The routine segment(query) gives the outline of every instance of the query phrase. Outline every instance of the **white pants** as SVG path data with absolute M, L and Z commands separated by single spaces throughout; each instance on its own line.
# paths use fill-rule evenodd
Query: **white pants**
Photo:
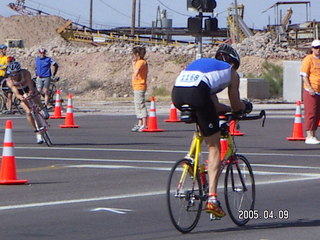
M 141 118 L 147 117 L 147 110 L 145 102 L 145 95 L 146 91 L 142 90 L 135 90 L 134 93 L 134 98 L 135 112 L 138 119 L 143 119 Z

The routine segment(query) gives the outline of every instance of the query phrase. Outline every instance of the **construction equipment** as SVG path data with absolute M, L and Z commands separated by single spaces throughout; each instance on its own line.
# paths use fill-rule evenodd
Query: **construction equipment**
M 10 48 L 23 48 L 24 46 L 23 40 L 21 39 L 5 39 L 5 41 L 6 45 Z
M 25 6 L 25 0 L 16 0 L 16 3 L 9 3 L 8 6 L 9 7 L 13 10 L 17 12 L 21 15 L 39 15 L 41 14 L 50 15 L 50 14 L 37 9 L 32 8 L 27 6 Z
M 240 42 L 244 40 L 245 38 L 253 36 L 253 32 L 249 29 L 243 19 L 244 15 L 244 5 L 242 4 L 237 4 L 237 6 L 232 6 L 228 8 L 228 17 L 227 22 L 230 35 L 233 42 Z

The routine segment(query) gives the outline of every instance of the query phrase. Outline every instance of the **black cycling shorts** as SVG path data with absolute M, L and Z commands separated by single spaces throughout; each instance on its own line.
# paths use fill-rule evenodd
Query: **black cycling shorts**
M 197 123 L 203 136 L 210 136 L 220 131 L 219 124 L 219 117 L 216 111 L 215 106 L 210 96 L 210 90 L 208 86 L 203 81 L 196 87 L 174 87 L 172 93 L 172 100 L 175 107 L 181 110 L 181 106 L 187 104 L 195 111 L 197 119 Z

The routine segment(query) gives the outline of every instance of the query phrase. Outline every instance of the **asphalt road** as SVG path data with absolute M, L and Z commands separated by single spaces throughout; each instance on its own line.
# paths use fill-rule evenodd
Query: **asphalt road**
M 238 227 L 232 223 L 228 216 L 219 221 L 210 222 L 207 214 L 203 213 L 197 226 L 190 234 L 180 234 L 171 224 L 167 211 L 165 196 L 166 184 L 170 169 L 174 162 L 184 156 L 187 152 L 194 126 L 180 123 L 164 123 L 163 119 L 168 116 L 158 115 L 158 125 L 165 132 L 143 133 L 131 133 L 130 129 L 135 120 L 134 115 L 123 115 L 119 116 L 80 114 L 75 116 L 75 122 L 81 126 L 77 129 L 63 129 L 58 127 L 65 120 L 50 120 L 51 125 L 50 134 L 55 145 L 49 148 L 44 145 L 35 145 L 35 137 L 28 127 L 24 118 L 17 115 L 0 117 L 0 126 L 4 127 L 6 119 L 13 119 L 13 135 L 18 179 L 26 179 L 30 182 L 25 185 L 0 185 L 0 240 L 53 239 L 57 240 L 74 239 L 80 240 L 119 239 L 244 239 L 252 240 L 264 239 L 320 239 L 320 219 L 319 215 L 320 197 L 320 146 L 306 145 L 302 142 L 288 142 L 285 137 L 291 136 L 293 119 L 268 118 L 263 129 L 260 121 L 252 121 L 242 122 L 240 130 L 246 134 L 236 138 L 238 151 L 250 160 L 255 174 L 257 194 L 255 209 L 261 213 L 265 211 L 273 213 L 279 218 L 252 220 L 244 227 Z M 288 219 L 279 219 L 280 212 L 286 210 L 289 214 Z M 224 208 L 223 190 L 220 186 L 220 199 Z

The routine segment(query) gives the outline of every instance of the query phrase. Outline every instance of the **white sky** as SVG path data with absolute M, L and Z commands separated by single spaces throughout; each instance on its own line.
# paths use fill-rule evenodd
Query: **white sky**
M 131 16 L 132 0 L 93 0 L 93 22 L 95 28 L 110 28 L 131 25 Z M 90 0 L 25 0 L 25 5 L 34 8 L 69 19 L 84 25 L 89 25 L 89 10 Z M 173 26 L 178 27 L 187 27 L 187 17 L 196 16 L 196 13 L 188 12 L 186 8 L 186 4 L 187 0 L 141 0 L 141 26 L 152 26 L 152 21 L 155 21 L 157 14 L 157 7 L 160 6 L 160 10 L 167 9 L 167 17 L 173 20 Z M 269 24 L 275 24 L 276 15 L 274 8 L 270 9 L 264 13 L 261 13 L 277 2 L 272 0 L 237 0 L 238 4 L 244 4 L 245 8 L 244 13 L 244 19 L 249 28 L 262 29 Z M 279 6 L 278 10 L 282 9 L 282 14 L 285 14 L 287 8 L 292 7 L 293 11 L 292 23 L 301 23 L 306 21 L 306 7 L 303 3 L 298 5 L 285 5 Z M 216 0 L 217 6 L 214 13 L 218 14 L 219 27 L 226 27 L 227 9 L 235 0 Z M 313 20 L 320 21 L 320 0 L 311 0 L 311 8 L 309 8 L 309 20 Z M 5 17 L 18 14 L 6 6 L 11 2 L 15 3 L 15 0 L 0 0 L 0 15 Z

